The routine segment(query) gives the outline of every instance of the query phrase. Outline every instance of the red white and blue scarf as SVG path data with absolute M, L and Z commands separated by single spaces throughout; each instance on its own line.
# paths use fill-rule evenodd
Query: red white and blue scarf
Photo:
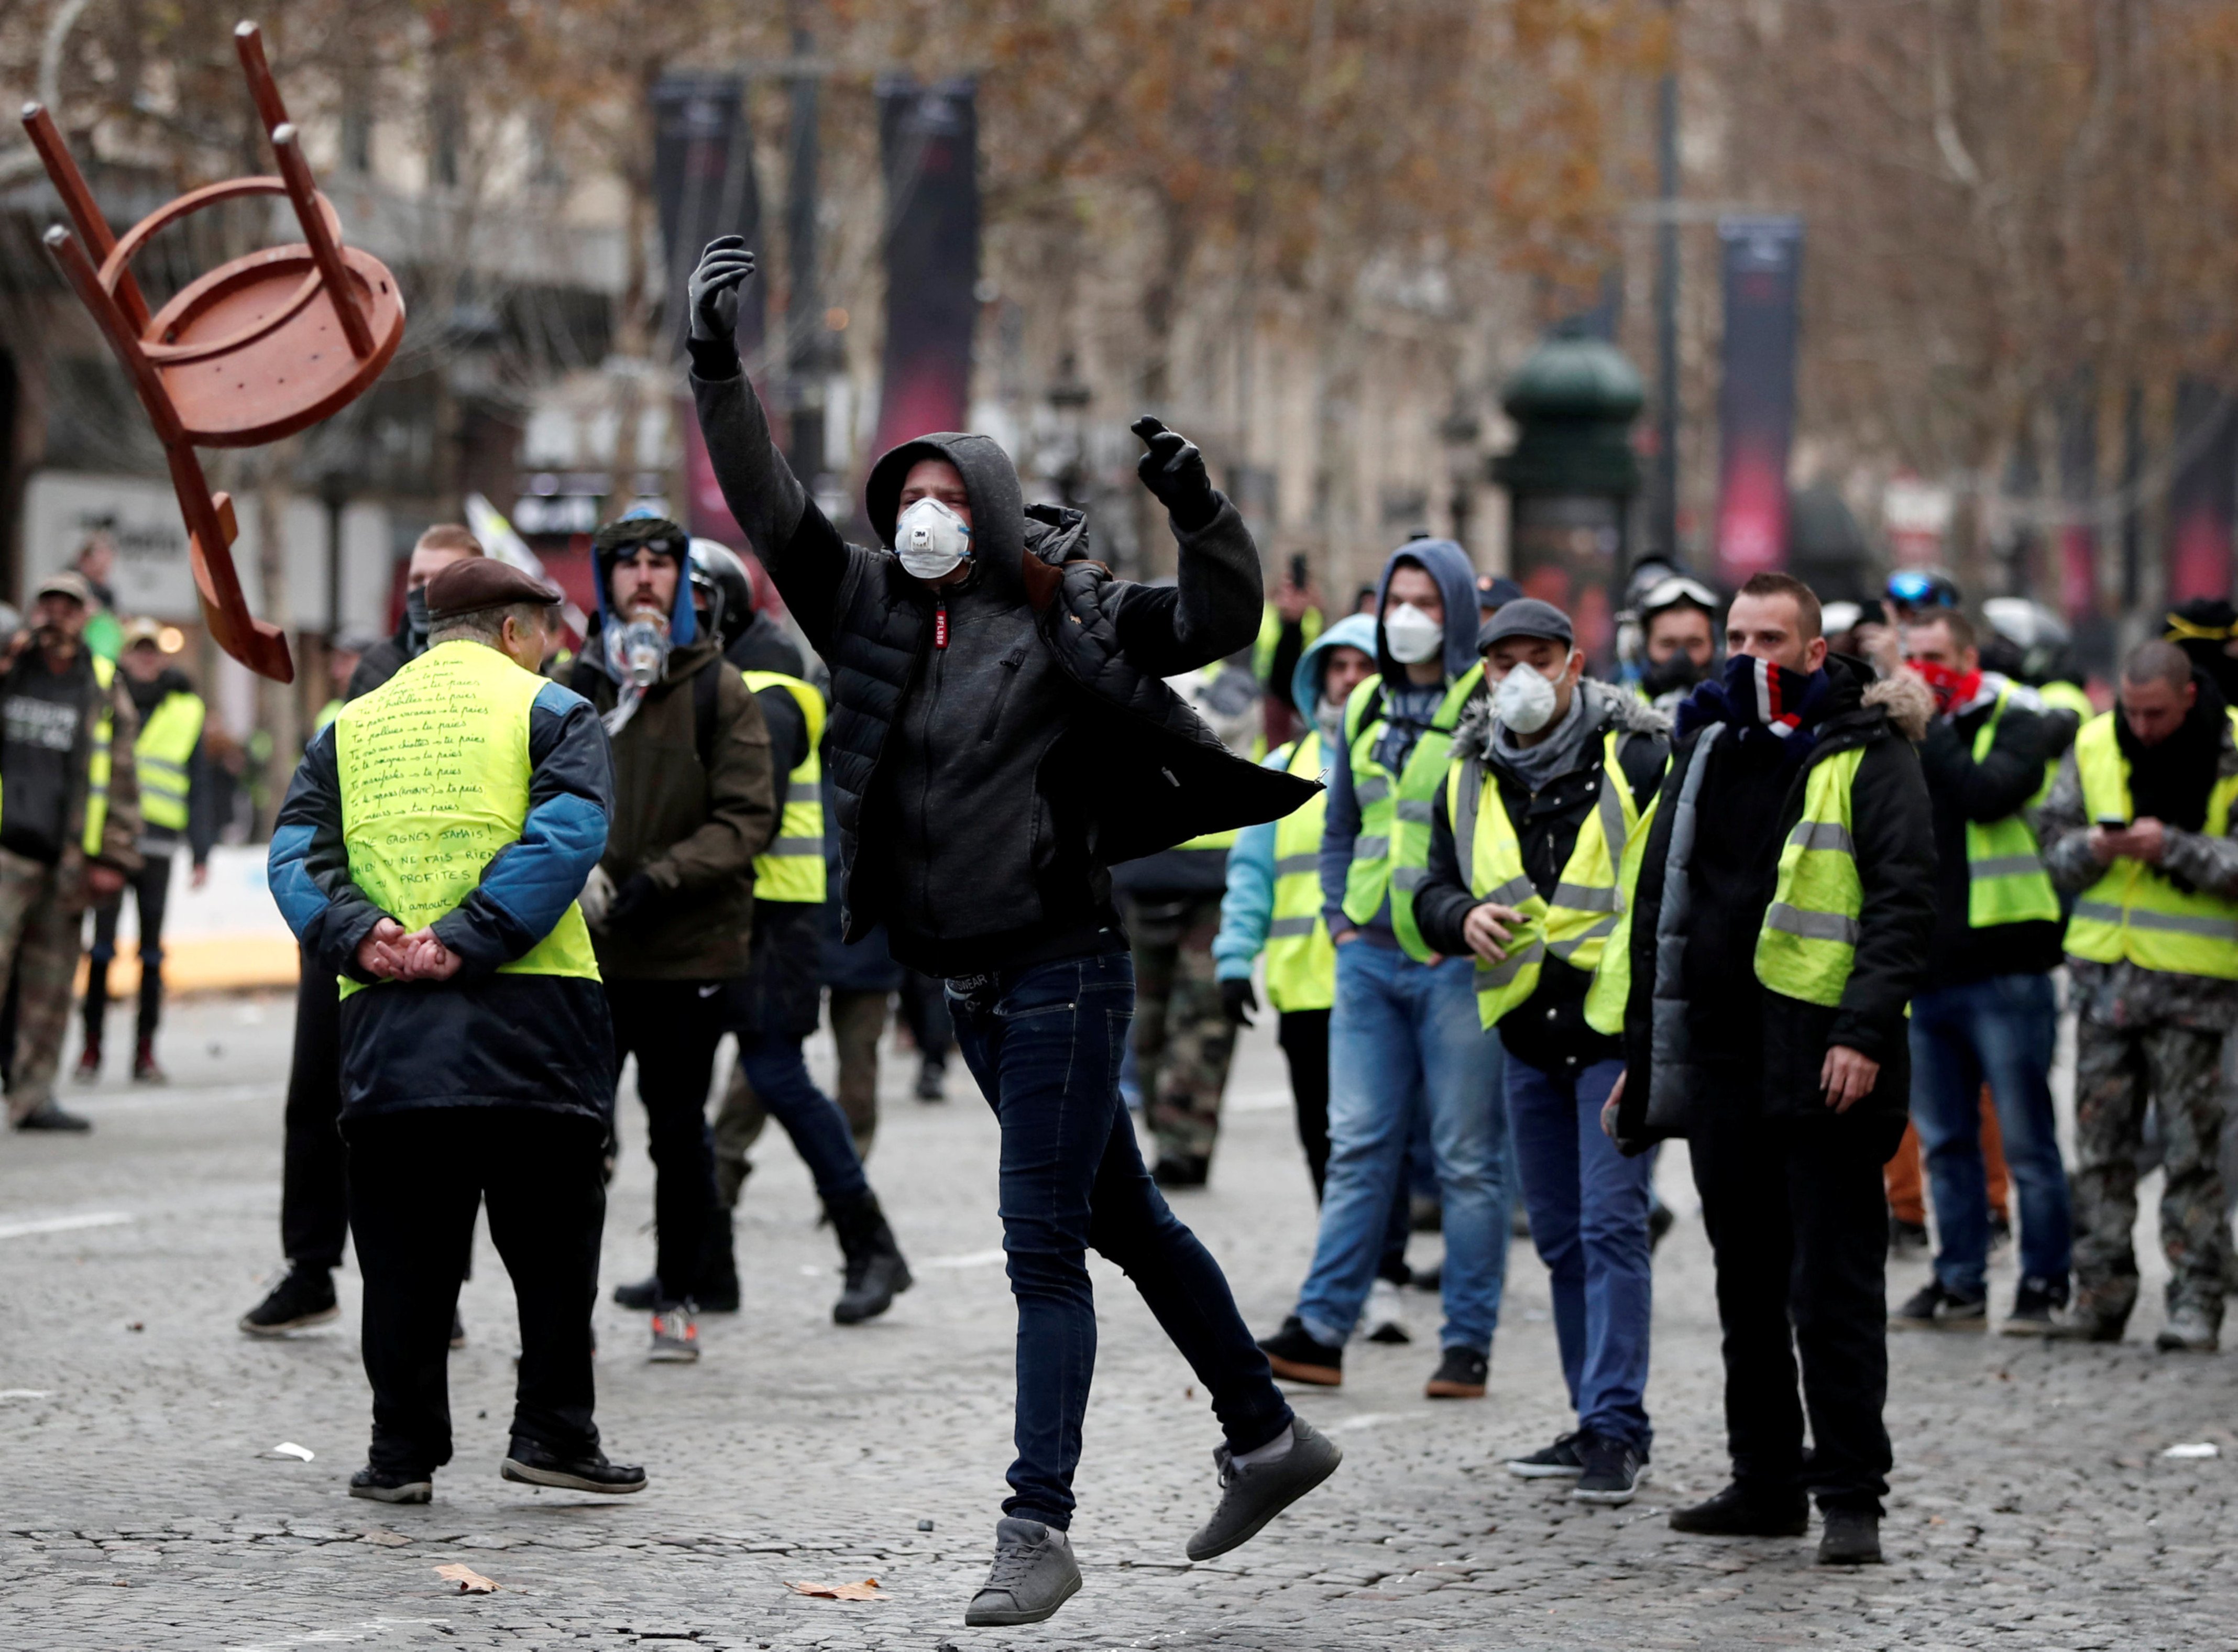
M 1739 738 L 1773 737 L 1782 742 L 1789 762 L 1799 761 L 1815 743 L 1816 727 L 1833 691 L 1831 681 L 1824 668 L 1811 673 L 1797 672 L 1747 655 L 1730 656 L 1720 676 L 1698 684 L 1678 707 L 1675 721 L 1675 737 L 1681 740 L 1712 723 L 1729 724 Z

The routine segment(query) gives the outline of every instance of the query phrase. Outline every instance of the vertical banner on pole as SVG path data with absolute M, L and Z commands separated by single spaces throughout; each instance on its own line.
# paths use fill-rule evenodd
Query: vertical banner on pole
M 752 135 L 744 115 L 745 81 L 736 75 L 663 75 L 652 89 L 655 125 L 654 188 L 664 248 L 662 327 L 666 337 L 656 344 L 655 355 L 664 359 L 681 351 L 688 324 L 687 281 L 706 242 L 720 235 L 738 234 L 753 248 L 759 236 L 759 200 L 752 164 Z M 691 532 L 741 547 L 745 537 L 722 499 L 688 394 L 677 406 L 685 445 L 684 519 Z M 757 366 L 765 334 L 765 286 L 757 279 L 740 287 L 737 334 L 739 354 L 752 372 Z
M 2170 485 L 2168 510 L 2167 601 L 2172 605 L 2194 598 L 2230 598 L 2233 578 L 2234 513 L 2238 513 L 2238 420 L 2231 400 L 2218 386 L 2188 379 L 2177 386 L 2174 446 L 2181 459 Z
M 1720 577 L 1735 587 L 1758 572 L 1781 567 L 1785 558 L 1788 518 L 1786 473 L 1793 421 L 1802 221 L 1795 216 L 1729 217 L 1718 224 L 1723 250 L 1724 344 L 1719 405 L 1721 456 L 1717 551 Z
M 881 403 L 874 453 L 930 432 L 963 429 L 968 417 L 979 260 L 980 209 L 977 172 L 976 88 L 970 79 L 955 79 L 924 88 L 904 75 L 882 77 L 877 89 L 882 156 L 887 192 L 886 248 L 887 299 Z

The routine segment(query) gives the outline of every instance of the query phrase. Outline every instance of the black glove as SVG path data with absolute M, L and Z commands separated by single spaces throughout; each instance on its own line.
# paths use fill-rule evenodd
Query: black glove
M 632 875 L 619 887 L 608 909 L 604 927 L 610 935 L 621 935 L 643 928 L 656 919 L 666 901 L 666 894 L 647 873 L 640 871 Z
M 1260 1008 L 1249 977 L 1223 979 L 1219 982 L 1223 1010 L 1231 1024 L 1247 1028 L 1256 1027 L 1250 1013 Z
M 1170 432 L 1155 418 L 1144 414 L 1129 427 L 1150 449 L 1138 462 L 1138 473 L 1143 484 L 1163 504 L 1175 526 L 1188 532 L 1207 526 L 1218 513 L 1219 505 L 1200 449 L 1176 433 Z
M 689 332 L 692 339 L 711 342 L 727 340 L 735 334 L 738 287 L 757 272 L 755 254 L 745 248 L 743 236 L 725 235 L 709 242 L 688 282 Z

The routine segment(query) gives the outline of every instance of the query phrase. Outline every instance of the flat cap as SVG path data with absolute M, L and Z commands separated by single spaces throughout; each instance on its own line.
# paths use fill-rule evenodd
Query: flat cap
M 92 605 L 93 599 L 90 586 L 83 576 L 73 570 L 65 569 L 49 575 L 40 582 L 33 594 L 35 599 L 50 595 L 70 598 L 89 607 Z
M 1497 641 L 1514 638 L 1541 638 L 1574 645 L 1574 631 L 1569 617 L 1555 605 L 1539 599 L 1520 597 L 1505 603 L 1480 627 L 1477 640 L 1480 652 L 1488 649 Z
M 519 569 L 492 558 L 465 558 L 449 564 L 430 580 L 426 591 L 430 620 L 440 621 L 493 607 L 523 604 L 555 605 L 565 600 L 560 590 Z

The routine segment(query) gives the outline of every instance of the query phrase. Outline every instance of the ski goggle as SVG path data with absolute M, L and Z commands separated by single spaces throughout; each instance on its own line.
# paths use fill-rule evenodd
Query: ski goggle
M 1683 604 L 1689 604 L 1713 615 L 1718 611 L 1719 604 L 1716 594 L 1702 583 L 1690 577 L 1680 575 L 1664 579 L 1650 589 L 1640 600 L 1639 611 L 1644 618 Z
M 2215 627 L 2202 626 L 2171 612 L 2167 615 L 2167 631 L 2163 639 L 2178 643 L 2193 640 L 2219 642 L 2227 641 L 2238 633 L 2238 625 Z
M 1890 574 L 1884 591 L 1889 600 L 1904 607 L 1956 607 L 1960 605 L 1957 589 L 1946 575 L 1922 570 L 1901 570 Z

